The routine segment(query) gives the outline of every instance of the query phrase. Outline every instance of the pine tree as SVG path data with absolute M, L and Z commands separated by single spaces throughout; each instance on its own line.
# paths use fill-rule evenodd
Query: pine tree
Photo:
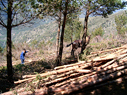
M 12 28 L 27 23 L 31 21 L 42 12 L 42 10 L 40 11 L 41 10 L 36 11 L 36 9 L 32 8 L 36 5 L 34 0 L 0 0 L 0 25 L 6 29 L 7 31 L 7 66 L 8 80 L 13 83 L 13 76 L 12 61 L 12 42 L 11 38 Z
M 81 2 L 82 6 L 85 11 L 84 27 L 83 30 L 83 32 L 84 30 L 82 38 L 83 44 L 82 43 L 81 53 L 83 53 L 83 52 L 86 47 L 86 40 L 85 40 L 87 35 L 88 21 L 90 15 L 100 15 L 104 17 L 108 17 L 108 15 L 113 13 L 113 11 L 120 9 L 124 7 L 125 3 L 121 3 L 121 0 L 84 0 L 82 1 Z

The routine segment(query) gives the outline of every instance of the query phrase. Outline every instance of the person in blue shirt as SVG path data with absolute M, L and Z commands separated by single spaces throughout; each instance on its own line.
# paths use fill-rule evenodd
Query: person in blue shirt
M 21 64 L 24 64 L 25 57 L 25 53 L 29 52 L 25 50 L 27 49 L 23 49 L 23 50 L 20 56 L 21 62 Z

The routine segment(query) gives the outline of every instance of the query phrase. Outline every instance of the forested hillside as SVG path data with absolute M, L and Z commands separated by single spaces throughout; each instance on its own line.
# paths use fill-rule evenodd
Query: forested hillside
M 13 43 L 20 43 L 25 42 L 30 43 L 34 40 L 39 41 L 37 42 L 41 42 L 43 40 L 47 41 L 51 40 L 49 41 L 54 41 L 56 40 L 57 30 L 57 24 L 54 20 L 46 19 L 44 20 L 34 20 L 32 24 L 29 24 L 17 27 L 13 29 L 12 35 Z M 103 28 L 104 32 L 104 36 L 103 36 L 104 38 L 110 36 L 110 35 L 114 35 L 114 37 L 117 33 L 115 21 L 115 16 L 117 16 L 124 13 L 125 11 L 126 10 L 122 10 L 117 12 L 116 12 L 113 14 L 108 16 L 108 18 L 104 18 L 101 16 L 90 17 L 89 19 L 88 28 L 90 34 L 97 28 L 101 26 Z M 5 47 L 6 43 L 5 45 L 6 37 L 6 30 L 4 28 L 0 28 L 0 46 Z M 79 19 L 82 23 L 83 25 L 84 21 L 84 18 L 79 18 Z
M 19 26 L 15 28 L 13 28 L 12 35 L 12 39 L 13 43 L 17 43 L 22 42 L 20 43 L 25 42 L 29 42 L 29 43 L 33 41 L 34 40 L 40 41 L 45 40 L 49 40 L 54 39 L 54 38 L 56 35 L 56 29 L 57 27 L 54 21 L 50 19 L 46 19 L 42 20 L 38 19 L 33 21 L 32 20 L 32 24 L 28 23 L 30 24 L 24 24 L 26 25 Z M 6 29 L 4 28 L 0 28 L 0 45 L 1 47 L 5 47 L 6 45 Z M 51 30 L 53 31 L 50 31 Z
M 89 33 L 95 32 L 94 31 L 95 29 L 101 26 L 103 28 L 104 32 L 104 36 L 103 37 L 109 36 L 111 34 L 115 36 L 116 36 L 117 33 L 115 21 L 115 17 L 124 13 L 125 13 L 125 10 L 120 10 L 122 11 L 115 12 L 107 17 L 108 18 L 105 18 L 101 16 L 97 16 L 91 17 L 89 18 L 88 27 Z M 80 20 L 83 24 L 84 22 L 84 18 L 80 18 Z
M 127 53 L 127 44 L 127 37 L 127 12 L 123 9 L 126 9 L 127 1 L 119 0 L 0 0 L 0 74 L 0 94 L 3 93 L 2 95 L 20 94 L 27 95 L 40 94 L 38 95 L 47 94 L 45 95 L 54 94 L 68 94 L 85 89 L 87 86 L 94 89 L 93 86 L 104 85 L 101 83 L 107 84 L 127 74 Z M 82 14 L 85 18 L 80 18 Z M 108 94 L 110 94 L 108 90 Z M 84 95 L 83 93 L 80 95 Z

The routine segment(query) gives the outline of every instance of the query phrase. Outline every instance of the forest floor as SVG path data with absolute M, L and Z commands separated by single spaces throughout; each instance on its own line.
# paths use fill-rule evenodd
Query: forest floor
M 110 82 L 110 80 L 108 84 L 104 84 L 104 83 L 100 85 L 101 84 L 97 85 L 93 86 L 94 87 L 89 87 L 73 93 L 70 94 L 73 95 L 127 95 L 127 75 L 122 76 L 120 77 L 124 80 L 123 81 L 119 83 L 120 82 Z M 54 70 L 46 63 L 48 62 L 40 61 L 35 61 L 37 62 L 33 61 L 35 62 L 30 62 L 26 64 L 22 65 L 21 64 L 15 65 L 13 66 L 14 74 L 14 81 L 16 81 L 22 79 L 22 76 L 25 75 L 29 75 L 42 73 Z M 7 80 L 7 72 L 6 67 L 2 67 L 1 69 L 0 67 L 0 92 L 2 95 L 5 95 L 3 94 L 2 93 L 9 91 L 12 91 L 13 93 L 13 95 L 16 95 L 16 92 L 15 91 L 22 88 L 26 87 L 26 83 L 22 83 L 18 85 L 14 85 L 9 83 Z M 12 95 L 10 94 L 8 93 L 8 95 Z M 31 88 L 30 92 L 32 90 Z
M 24 65 L 20 64 L 20 60 L 14 61 L 13 62 L 14 79 L 14 81 L 21 80 L 23 75 L 27 75 L 38 74 L 51 71 L 53 70 L 54 63 L 55 65 L 54 53 L 51 53 L 50 57 L 49 54 L 45 55 L 43 55 L 44 57 L 39 56 L 37 57 L 26 58 L 26 61 Z M 127 95 L 127 75 L 122 76 L 120 77 L 124 80 L 123 81 L 119 83 L 119 82 L 109 82 L 108 84 L 104 84 L 100 85 L 99 84 L 92 87 L 89 87 L 73 93 L 70 94 L 73 95 Z M 12 91 L 14 95 L 16 95 L 16 92 L 14 92 L 18 89 L 25 87 L 26 83 L 22 83 L 18 85 L 15 85 L 8 82 L 7 77 L 7 70 L 6 63 L 3 63 L 0 67 L 0 94 L 1 94 L 8 91 Z M 72 58 L 70 56 L 70 48 L 67 49 L 69 50 L 64 50 L 67 52 L 64 52 L 64 56 L 63 64 L 69 64 L 74 63 L 78 60 L 75 60 Z M 47 59 L 42 59 L 45 57 Z M 79 51 L 81 50 L 77 50 L 77 52 Z M 69 54 L 67 54 L 65 53 L 68 53 L 69 51 Z M 65 56 L 66 55 L 66 58 Z
M 55 60 L 56 56 L 53 50 L 51 51 L 52 50 L 47 50 L 43 51 L 45 52 L 44 54 L 40 54 L 38 53 L 39 51 L 37 50 L 33 50 L 35 51 L 30 51 L 27 55 L 27 52 L 25 58 L 25 63 L 20 65 L 21 61 L 18 57 L 18 60 L 13 60 L 12 62 L 14 75 L 13 78 L 14 76 L 14 81 L 21 80 L 23 75 L 27 75 L 38 74 L 46 72 L 53 70 L 54 66 L 55 68 L 55 62 L 56 64 Z M 2 61 L 1 63 L 0 61 L 0 93 L 2 93 L 15 89 L 17 89 L 24 86 L 24 84 L 21 84 L 17 86 L 12 84 L 8 82 L 7 77 L 7 69 L 6 65 L 7 65 L 6 61 Z M 69 49 L 64 50 L 63 57 L 64 61 L 63 59 L 62 64 L 70 64 L 78 61 L 77 60 L 77 59 L 70 57 L 70 49 L 71 47 L 67 48 Z M 65 57 L 66 55 L 66 59 Z M 12 59 L 14 59 L 13 57 Z

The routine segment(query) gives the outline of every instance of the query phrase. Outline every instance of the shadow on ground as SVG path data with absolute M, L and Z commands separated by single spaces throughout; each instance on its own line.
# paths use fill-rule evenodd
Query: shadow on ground
M 71 93 L 70 95 L 127 95 L 127 75 L 122 75 L 124 76 L 118 77 L 122 79 L 122 81 L 120 82 L 116 81 L 118 82 L 114 82 L 114 80 L 110 81 L 112 80 L 109 81 L 106 81 L 100 84 L 92 85 L 94 86 L 87 87 L 84 89 Z
M 49 62 L 39 61 L 33 61 L 35 62 L 31 62 L 23 65 L 24 64 L 20 64 L 13 66 L 14 75 L 13 78 L 14 76 L 14 81 L 16 81 L 20 79 L 22 79 L 23 74 L 24 75 L 27 75 L 32 74 L 30 75 L 35 74 L 44 73 L 44 72 L 52 70 L 50 64 L 49 66 Z M 15 85 L 10 83 L 9 82 L 7 79 L 7 67 L 6 66 L 2 66 L 1 68 L 0 66 L 0 93 L 2 93 L 10 90 L 10 89 L 15 87 Z M 53 62 L 52 64 L 54 64 Z
M 106 85 L 99 85 L 101 86 L 95 85 L 91 87 L 87 87 L 84 89 L 77 91 L 73 93 L 70 94 L 73 95 L 127 95 L 127 75 L 121 76 L 123 78 L 123 81 L 120 83 L 115 82 L 111 83 L 107 83 Z M 37 62 L 31 62 L 27 64 L 23 65 L 20 64 L 13 66 L 14 76 L 14 81 L 16 81 L 23 78 L 21 77 L 24 75 L 25 75 L 41 73 L 43 73 L 47 71 L 51 71 L 52 70 L 50 64 L 49 66 L 49 62 L 39 61 L 35 61 Z M 15 85 L 8 82 L 7 77 L 7 68 L 5 67 L 0 67 L 0 93 L 2 93 L 10 90 L 15 87 Z M 105 83 L 108 82 L 107 80 Z M 53 64 L 55 64 L 54 62 Z M 23 86 L 22 84 L 21 86 Z

